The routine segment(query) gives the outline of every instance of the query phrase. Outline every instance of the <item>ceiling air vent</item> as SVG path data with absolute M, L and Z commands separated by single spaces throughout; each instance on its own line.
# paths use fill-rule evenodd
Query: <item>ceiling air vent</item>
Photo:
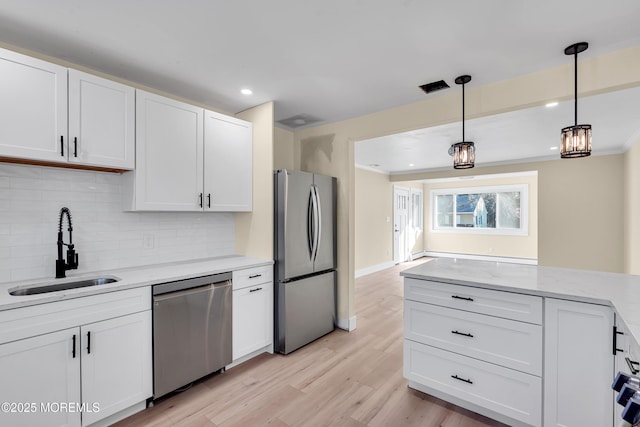
M 443 80 L 438 81 L 429 83 L 419 86 L 424 92 L 428 94 L 437 91 L 451 87 Z
M 284 119 L 278 120 L 277 122 L 287 127 L 292 128 L 296 128 L 318 122 L 322 121 L 322 119 L 317 118 L 307 114 L 300 114 Z

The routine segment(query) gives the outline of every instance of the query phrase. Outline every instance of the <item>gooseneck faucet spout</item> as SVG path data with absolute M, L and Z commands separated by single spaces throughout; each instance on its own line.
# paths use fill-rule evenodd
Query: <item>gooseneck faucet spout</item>
M 57 244 L 58 257 L 56 261 L 56 278 L 65 278 L 65 270 L 78 269 L 78 255 L 75 251 L 72 241 L 72 230 L 73 232 L 72 221 L 70 211 L 67 207 L 63 207 L 60 211 L 59 218 L 59 222 Z M 67 219 L 69 236 L 69 243 L 64 243 L 62 227 L 63 221 L 65 214 Z M 63 246 L 67 246 L 66 263 L 63 257 Z

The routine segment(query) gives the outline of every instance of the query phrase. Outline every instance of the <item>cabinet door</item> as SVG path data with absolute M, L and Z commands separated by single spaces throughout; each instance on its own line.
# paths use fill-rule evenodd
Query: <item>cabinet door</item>
M 138 90 L 136 94 L 136 166 L 135 177 L 136 195 L 135 206 L 137 210 L 202 211 L 203 185 L 203 109 L 153 94 Z
M 210 111 L 205 111 L 204 178 L 204 184 L 206 197 L 205 210 L 220 211 L 252 211 L 252 123 Z
M 80 404 L 80 369 L 79 328 L 73 328 L 0 345 L 0 401 L 23 406 L 13 407 L 17 412 L 0 411 L 0 425 L 5 426 L 25 427 L 80 426 L 81 421 L 80 412 L 74 411 L 60 410 L 59 403 Z M 24 411 L 24 405 L 28 405 L 28 413 Z M 73 347 L 75 341 L 75 354 Z
M 88 425 L 145 400 L 152 396 L 151 310 L 81 326 L 82 378 L 82 399 L 85 406 L 90 408 L 95 404 L 99 404 L 99 411 L 83 413 L 83 425 Z
M 545 316 L 544 425 L 550 427 L 612 426 L 613 418 L 612 394 L 611 385 L 614 375 L 613 369 L 614 359 L 612 352 L 612 337 L 614 321 L 612 308 L 605 306 L 546 298 L 545 303 Z
M 67 68 L 5 50 L 0 49 L 0 120 L 0 156 L 59 162 L 66 162 L 67 124 Z
M 75 70 L 69 69 L 69 162 L 122 169 L 134 169 L 135 165 L 135 92 L 133 88 L 125 85 Z
M 233 291 L 233 327 L 232 338 L 233 360 L 236 360 L 252 352 L 272 344 L 273 336 L 273 283 L 269 282 Z

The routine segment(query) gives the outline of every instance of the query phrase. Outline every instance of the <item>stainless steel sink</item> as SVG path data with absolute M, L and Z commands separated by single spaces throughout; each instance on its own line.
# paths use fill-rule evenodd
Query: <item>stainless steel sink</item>
M 113 277 L 99 277 L 97 278 L 91 278 L 70 282 L 47 284 L 40 284 L 29 287 L 13 289 L 9 291 L 10 295 L 17 296 L 23 296 L 60 291 L 85 287 L 102 285 L 116 282 L 120 279 Z

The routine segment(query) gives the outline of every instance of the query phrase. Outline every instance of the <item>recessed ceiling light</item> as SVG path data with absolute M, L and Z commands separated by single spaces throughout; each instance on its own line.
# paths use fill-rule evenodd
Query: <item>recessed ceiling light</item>
M 410 162 L 409 167 L 413 167 L 414 165 L 415 164 L 411 163 Z
M 550 150 L 556 150 L 559 148 L 557 146 L 554 146 L 550 147 Z
M 243 95 L 251 95 L 253 93 L 251 89 L 245 88 L 240 90 Z
M 545 107 L 550 108 L 554 107 L 558 105 L 558 102 L 556 101 L 552 102 L 550 102 L 546 104 L 545 103 Z

